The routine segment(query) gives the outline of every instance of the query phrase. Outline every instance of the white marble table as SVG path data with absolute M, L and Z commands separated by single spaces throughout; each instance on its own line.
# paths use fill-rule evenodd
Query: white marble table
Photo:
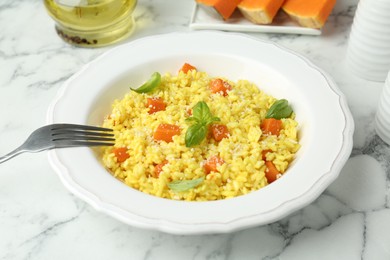
M 336 181 L 312 204 L 276 223 L 228 234 L 193 236 L 178 236 L 133 228 L 98 212 L 66 190 L 48 163 L 46 152 L 35 154 L 24 154 L 0 165 L 0 259 L 213 259 L 390 259 L 390 221 L 389 198 L 390 148 L 375 135 L 373 123 L 377 105 L 383 84 L 362 80 L 351 74 L 345 64 L 345 55 L 350 28 L 358 0 L 345 0 L 338 2 L 323 31 L 322 36 L 311 36 L 260 34 L 252 33 L 253 36 L 274 41 L 306 56 L 332 76 L 346 96 L 356 124 L 353 153 Z M 0 154 L 4 154 L 19 145 L 31 131 L 45 124 L 47 108 L 62 83 L 82 66 L 111 47 L 99 49 L 84 49 L 72 47 L 61 41 L 54 31 L 53 22 L 46 14 L 41 0 L 1 0 L 0 8 Z M 194 0 L 139 0 L 136 11 L 137 29 L 128 42 L 143 36 L 176 31 L 187 31 Z

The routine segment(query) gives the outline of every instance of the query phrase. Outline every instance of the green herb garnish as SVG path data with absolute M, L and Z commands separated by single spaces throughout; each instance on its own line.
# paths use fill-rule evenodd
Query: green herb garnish
M 220 120 L 221 119 L 212 115 L 208 106 L 204 101 L 200 101 L 193 108 L 193 113 L 192 111 L 193 116 L 186 119 L 187 122 L 193 122 L 193 124 L 188 128 L 186 133 L 185 138 L 186 147 L 189 147 L 200 144 L 206 136 L 208 131 L 208 126 L 212 123 Z
M 266 115 L 265 118 L 274 118 L 276 119 L 287 118 L 291 115 L 293 111 L 291 107 L 286 99 L 282 99 L 278 100 L 271 106 Z
M 149 80 L 139 87 L 135 89 L 131 88 L 130 89 L 138 93 L 146 93 L 150 92 L 160 85 L 161 81 L 161 77 L 160 73 L 156 72 L 154 72 L 151 76 Z
M 179 192 L 186 191 L 193 188 L 197 186 L 204 181 L 204 177 L 201 177 L 196 179 L 190 180 L 178 180 L 168 183 L 168 187 L 172 190 L 176 192 Z

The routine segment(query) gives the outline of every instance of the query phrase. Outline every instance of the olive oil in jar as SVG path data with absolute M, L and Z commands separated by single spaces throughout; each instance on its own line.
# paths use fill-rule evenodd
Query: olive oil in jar
M 115 43 L 126 38 L 133 32 L 135 24 L 134 19 L 132 14 L 136 6 L 137 0 L 44 0 L 45 6 L 50 16 L 55 20 L 56 24 L 55 28 L 59 36 L 68 43 L 79 46 L 88 47 L 99 47 Z

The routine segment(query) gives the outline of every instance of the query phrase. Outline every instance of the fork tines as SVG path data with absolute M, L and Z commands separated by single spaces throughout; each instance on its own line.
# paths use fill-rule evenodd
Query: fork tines
M 100 127 L 83 125 L 71 124 L 54 124 L 51 128 L 52 141 L 60 145 L 81 146 L 109 146 L 114 145 L 115 140 L 113 130 L 109 128 L 104 128 Z

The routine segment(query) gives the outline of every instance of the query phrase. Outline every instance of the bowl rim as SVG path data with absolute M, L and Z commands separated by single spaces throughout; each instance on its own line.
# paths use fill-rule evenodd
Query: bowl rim
M 266 46 L 278 52 L 288 55 L 308 69 L 316 72 L 323 79 L 332 95 L 336 96 L 341 115 L 345 123 L 341 135 L 342 141 L 333 161 L 327 169 L 322 169 L 322 175 L 306 189 L 304 193 L 283 202 L 264 212 L 246 215 L 238 218 L 221 221 L 207 221 L 201 220 L 197 222 L 179 221 L 150 215 L 146 216 L 136 211 L 130 211 L 105 200 L 103 195 L 87 189 L 75 179 L 69 164 L 64 163 L 64 154 L 62 150 L 51 150 L 48 155 L 50 163 L 64 184 L 71 192 L 97 209 L 123 222 L 137 227 L 156 230 L 176 234 L 226 233 L 259 225 L 267 224 L 278 220 L 307 205 L 316 199 L 338 176 L 342 168 L 352 152 L 354 124 L 345 96 L 339 89 L 331 77 L 305 57 L 287 48 L 269 41 L 238 33 L 232 33 L 208 31 L 199 32 L 178 32 L 149 36 L 135 40 L 129 43 L 118 46 L 104 53 L 83 67 L 66 81 L 58 92 L 56 97 L 51 104 L 47 113 L 47 123 L 53 123 L 63 119 L 58 114 L 60 105 L 69 90 L 69 86 L 82 77 L 92 69 L 102 65 L 101 63 L 123 51 L 131 51 L 152 42 L 162 42 L 174 39 L 186 41 L 200 39 L 206 39 L 210 37 L 221 39 L 226 37 L 232 40 L 242 41 L 248 44 Z M 220 207 L 221 203 L 232 204 L 228 201 L 236 199 L 237 203 L 246 203 L 247 198 L 254 196 L 250 194 L 232 199 L 207 203 L 202 204 Z M 191 205 L 186 202 L 162 202 L 160 198 L 146 198 L 146 202 L 158 201 L 165 205 Z M 80 148 L 74 153 L 79 154 L 88 154 L 89 148 Z M 195 203 L 189 207 L 203 208 Z

